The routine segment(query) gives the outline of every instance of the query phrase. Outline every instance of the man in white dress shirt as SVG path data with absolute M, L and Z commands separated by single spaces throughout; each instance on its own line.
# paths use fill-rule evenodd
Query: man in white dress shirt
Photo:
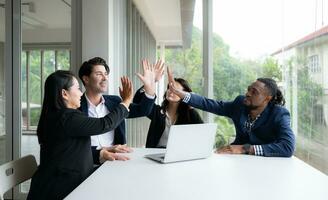
M 108 66 L 105 60 L 99 57 L 95 57 L 83 63 L 79 71 L 79 77 L 82 81 L 86 90 L 84 94 L 81 98 L 81 105 L 80 110 L 90 117 L 95 117 L 99 118 L 104 116 L 108 113 L 121 102 L 121 97 L 114 95 L 104 95 L 103 93 L 107 91 L 108 83 L 108 75 L 110 71 Z M 103 134 L 94 136 L 91 137 L 91 146 L 95 165 L 96 164 L 100 164 L 107 160 L 128 160 L 129 158 L 122 154 L 116 154 L 119 153 L 127 153 L 132 151 L 126 144 L 125 127 L 125 121 L 123 121 L 118 127 L 113 130 Z M 148 115 L 152 108 L 152 106 L 155 100 L 155 87 L 154 68 L 150 67 L 150 65 L 143 61 L 143 65 L 144 75 L 138 74 L 139 79 L 143 82 L 144 88 L 142 101 L 137 104 L 131 104 L 129 108 L 129 118 L 134 118 Z M 156 69 L 164 70 L 162 61 L 161 63 L 161 67 Z

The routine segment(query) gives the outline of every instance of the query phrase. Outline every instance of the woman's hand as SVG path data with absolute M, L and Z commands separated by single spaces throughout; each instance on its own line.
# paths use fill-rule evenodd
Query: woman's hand
M 173 73 L 171 71 L 169 67 L 167 67 L 167 72 L 169 84 L 169 88 L 170 92 L 174 93 L 175 94 L 181 98 L 182 99 L 184 98 L 187 92 L 186 92 L 175 87 L 175 83 L 176 83 L 174 79 Z
M 155 82 L 157 82 L 161 80 L 164 74 L 165 68 L 164 62 L 161 59 L 157 61 L 154 66 L 155 80 Z
M 169 85 L 170 83 L 174 83 L 175 82 L 173 74 L 170 68 L 168 66 L 167 69 L 167 73 Z
M 119 89 L 120 95 L 122 99 L 122 103 L 128 110 L 128 108 L 131 103 L 133 99 L 133 85 L 131 81 L 128 77 L 124 76 L 122 77 L 121 78 L 121 83 L 122 85 Z
M 149 95 L 154 96 L 155 94 L 155 86 L 156 88 L 155 81 L 155 74 L 154 65 L 152 65 L 147 61 L 149 60 L 142 60 L 143 74 L 142 76 L 140 73 L 135 74 L 139 77 L 138 78 L 143 82 L 145 92 Z

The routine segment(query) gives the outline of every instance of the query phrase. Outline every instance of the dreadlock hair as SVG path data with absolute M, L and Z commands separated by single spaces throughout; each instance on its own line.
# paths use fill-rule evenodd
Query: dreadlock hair
M 284 106 L 285 104 L 285 100 L 281 91 L 278 87 L 275 80 L 274 80 L 270 78 L 258 78 L 257 81 L 264 83 L 269 92 L 272 97 L 272 98 L 269 103 L 271 103 L 275 105 L 279 105 Z

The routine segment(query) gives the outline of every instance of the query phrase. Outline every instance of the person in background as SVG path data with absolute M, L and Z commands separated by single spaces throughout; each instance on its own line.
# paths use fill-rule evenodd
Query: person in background
M 112 112 L 122 101 L 120 97 L 115 95 L 104 95 L 108 88 L 108 77 L 110 70 L 105 60 L 99 57 L 95 57 L 83 63 L 79 70 L 79 77 L 83 84 L 86 90 L 81 99 L 81 106 L 79 109 L 87 116 L 99 118 L 104 116 L 107 114 Z M 130 158 L 125 155 L 116 153 L 128 153 L 132 151 L 126 144 L 125 122 L 124 120 L 114 129 L 99 135 L 91 136 L 91 145 L 93 156 L 94 164 L 100 164 L 107 160 L 111 161 L 116 160 L 126 160 Z M 145 116 L 149 114 L 155 100 L 155 87 L 154 74 L 150 68 L 144 68 L 144 75 L 139 74 L 138 76 L 144 85 L 144 93 L 141 94 L 140 101 L 137 103 L 132 103 L 129 107 L 130 110 L 128 118 L 133 118 Z
M 89 176 L 93 171 L 93 160 L 90 145 L 90 136 L 110 131 L 119 125 L 129 115 L 129 107 L 133 97 L 133 87 L 131 81 L 126 77 L 121 78 L 122 87 L 120 89 L 120 94 L 123 100 L 109 113 L 101 118 L 91 118 L 86 116 L 79 110 L 82 93 L 80 90 L 78 81 L 71 72 L 59 70 L 53 73 L 46 79 L 42 109 L 37 129 L 37 134 L 40 147 L 40 164 L 32 179 L 30 190 L 27 199 L 30 200 L 49 200 L 62 199 L 66 196 Z
M 246 94 L 238 96 L 232 101 L 219 101 L 211 99 L 192 93 L 182 90 L 175 86 L 172 72 L 169 76 L 170 82 L 170 90 L 175 94 L 182 98 L 184 103 L 199 109 L 219 115 L 229 117 L 234 123 L 236 131 L 236 140 L 229 145 L 217 150 L 216 153 L 241 154 L 247 154 L 259 156 L 276 157 L 291 157 L 295 149 L 295 137 L 291 128 L 289 111 L 284 107 L 285 101 L 282 93 L 273 79 L 269 78 L 259 78 L 248 86 Z
M 146 148 L 165 148 L 167 144 L 169 133 L 170 128 L 172 125 L 191 124 L 195 124 L 204 123 L 197 111 L 187 104 L 181 101 L 181 98 L 170 91 L 168 88 L 168 86 L 163 98 L 163 102 L 159 105 L 154 104 L 150 112 L 147 116 L 151 121 L 148 132 L 146 143 Z M 188 92 L 192 92 L 188 82 L 180 77 L 175 79 L 175 87 L 182 91 Z M 155 81 L 157 82 L 163 77 L 164 71 L 164 65 L 160 65 L 159 63 L 154 64 Z M 144 89 L 140 88 L 136 93 L 134 97 L 133 102 L 139 102 L 141 97 L 142 91 Z M 145 60 L 143 63 L 144 67 L 150 66 L 149 62 Z

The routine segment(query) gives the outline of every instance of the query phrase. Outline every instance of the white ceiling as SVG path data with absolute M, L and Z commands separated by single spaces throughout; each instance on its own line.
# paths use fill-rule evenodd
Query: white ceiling
M 22 0 L 21 13 L 22 11 L 22 36 L 23 42 L 35 43 L 44 42 L 70 42 L 71 16 L 71 0 Z M 0 7 L 0 41 L 4 41 L 4 36 L 5 32 L 4 27 L 5 12 L 4 8 Z M 4 0 L 0 0 L 0 4 L 4 4 Z
M 59 28 L 61 29 L 66 28 L 70 28 L 71 24 L 71 6 L 70 8 L 71 1 L 69 0 L 22 0 L 23 5 L 22 6 L 22 12 L 23 30 L 30 28 L 36 29 L 41 28 L 55 29 Z M 31 3 L 31 1 L 33 5 L 31 10 L 29 5 L 24 5 L 24 3 Z M 66 1 L 69 5 L 65 4 Z
M 182 31 L 180 5 L 180 0 L 133 0 L 136 6 L 140 12 L 146 23 L 150 29 L 158 43 L 164 43 L 167 45 L 182 45 Z
M 167 45 L 180 46 L 186 42 L 182 40 L 192 35 L 185 30 L 190 30 L 192 23 L 192 14 L 190 18 L 190 13 L 193 13 L 193 6 L 187 5 L 188 4 L 193 4 L 194 0 L 133 0 L 136 6 L 156 39 L 157 43 L 163 43 Z M 32 30 L 40 32 L 45 32 L 49 33 L 50 30 L 62 30 L 64 37 L 69 33 L 71 25 L 71 0 L 22 0 L 22 16 L 23 42 L 24 40 L 24 31 L 30 34 Z M 4 34 L 4 9 L 0 7 L 0 39 L 2 39 L 1 35 Z M 188 9 L 188 15 L 185 14 L 186 9 Z M 0 4 L 4 2 L 4 0 L 0 0 Z M 25 5 L 32 2 L 32 5 Z M 43 37 L 47 37 L 45 33 Z

